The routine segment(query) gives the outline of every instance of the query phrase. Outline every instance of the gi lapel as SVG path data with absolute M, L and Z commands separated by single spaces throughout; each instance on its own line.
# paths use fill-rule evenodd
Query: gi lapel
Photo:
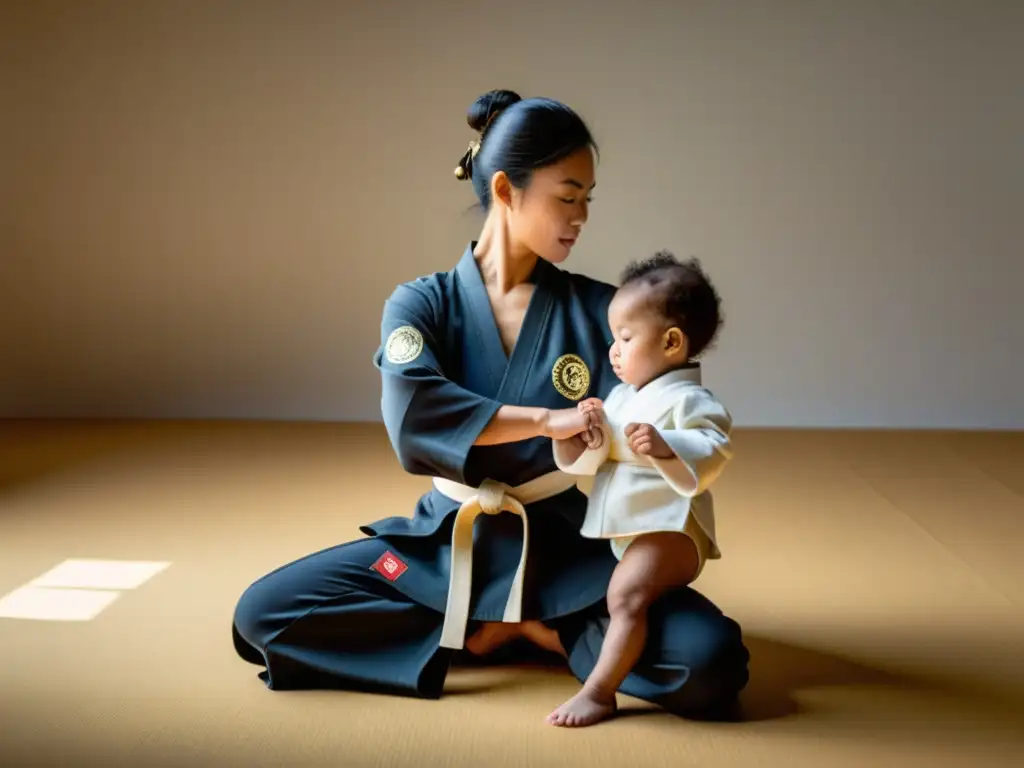
M 500 388 L 507 362 L 499 332 L 494 317 L 487 291 L 474 255 L 475 242 L 469 245 L 455 270 L 459 279 L 464 306 L 462 310 L 462 319 L 472 340 L 466 350 L 470 358 L 464 362 L 463 366 L 482 366 L 487 370 L 488 394 L 494 398 Z
M 506 356 L 487 290 L 473 252 L 476 244 L 471 242 L 456 268 L 468 310 L 465 320 L 476 341 L 471 347 L 479 352 L 479 360 L 466 361 L 470 364 L 486 366 L 495 399 L 510 404 L 516 404 L 521 396 L 543 329 L 547 322 L 552 304 L 551 292 L 547 284 L 551 267 L 543 259 L 539 259 L 529 279 L 535 287 L 527 307 L 519 335 L 510 355 Z
M 554 293 L 551 286 L 553 267 L 543 259 L 539 259 L 530 278 L 535 287 L 525 314 L 517 341 L 509 358 L 499 393 L 498 399 L 511 404 L 521 404 L 524 391 L 537 358 L 554 305 Z
M 701 368 L 699 363 L 692 363 L 682 368 L 670 371 L 658 377 L 636 392 L 626 405 L 623 425 L 630 422 L 652 423 L 657 421 L 676 404 L 669 399 L 661 405 L 657 400 L 664 395 L 669 388 L 680 383 L 689 382 L 699 386 L 701 382 Z

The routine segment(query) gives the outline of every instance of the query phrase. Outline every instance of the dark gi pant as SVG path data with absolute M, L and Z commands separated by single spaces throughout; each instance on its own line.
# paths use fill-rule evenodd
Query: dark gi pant
M 438 646 L 444 615 L 411 599 L 370 568 L 390 546 L 381 538 L 367 538 L 332 547 L 285 565 L 253 583 L 241 596 L 234 616 L 233 633 L 236 650 L 243 659 L 267 668 L 260 676 L 272 690 L 335 688 L 431 698 L 441 697 L 448 668 L 461 654 Z M 738 624 L 692 588 L 683 588 L 667 594 L 651 607 L 648 642 L 639 664 L 620 687 L 620 691 L 689 718 L 710 718 L 731 715 L 739 692 L 748 682 L 748 655 Z M 608 620 L 603 600 L 581 611 L 543 622 L 558 632 L 572 672 L 582 683 L 595 666 Z M 513 663 L 523 658 L 516 650 L 506 650 L 500 662 Z M 471 621 L 468 634 L 479 625 Z

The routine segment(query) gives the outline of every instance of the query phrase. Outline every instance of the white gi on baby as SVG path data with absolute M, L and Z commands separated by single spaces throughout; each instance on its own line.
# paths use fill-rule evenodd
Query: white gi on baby
M 598 448 L 585 450 L 575 462 L 569 441 L 554 441 L 554 459 L 559 468 L 570 474 L 594 477 L 581 534 L 586 537 L 610 539 L 612 550 L 620 560 L 631 540 L 639 534 L 666 531 L 681 532 L 691 536 L 698 548 L 701 569 L 705 560 L 721 558 L 716 538 L 713 496 L 708 489 L 733 455 L 730 442 L 731 415 L 701 383 L 701 365 L 694 363 L 684 368 L 668 371 L 639 390 L 623 382 L 616 386 L 604 401 L 604 418 L 599 427 L 603 438 Z M 647 423 L 655 427 L 675 454 L 675 458 L 663 459 L 633 454 L 624 432 L 629 423 Z

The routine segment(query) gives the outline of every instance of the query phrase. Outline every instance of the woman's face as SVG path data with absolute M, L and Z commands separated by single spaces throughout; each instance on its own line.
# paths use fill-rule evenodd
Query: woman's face
M 585 148 L 555 164 L 535 171 L 525 189 L 511 188 L 508 218 L 510 239 L 512 243 L 554 264 L 562 263 L 569 255 L 587 220 L 592 191 L 595 185 L 595 164 L 591 148 Z

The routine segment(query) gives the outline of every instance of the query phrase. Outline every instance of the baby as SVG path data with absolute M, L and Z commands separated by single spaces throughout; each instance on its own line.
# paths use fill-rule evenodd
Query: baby
M 647 608 L 665 592 L 694 582 L 707 560 L 721 557 L 716 544 L 712 496 L 707 490 L 731 456 L 729 413 L 700 382 L 700 364 L 693 361 L 710 346 L 721 324 L 718 295 L 696 260 L 681 263 L 667 252 L 628 266 L 609 308 L 609 321 L 614 338 L 609 357 L 620 382 L 602 403 L 594 398 L 581 403 L 579 408 L 594 412 L 601 439 L 597 448 L 589 448 L 583 436 L 554 442 L 555 463 L 566 473 L 595 476 L 581 533 L 588 538 L 606 538 L 618 560 L 606 594 L 610 621 L 596 665 L 580 691 L 550 714 L 547 722 L 559 726 L 590 726 L 616 712 L 616 693 L 639 658 L 647 640 Z

